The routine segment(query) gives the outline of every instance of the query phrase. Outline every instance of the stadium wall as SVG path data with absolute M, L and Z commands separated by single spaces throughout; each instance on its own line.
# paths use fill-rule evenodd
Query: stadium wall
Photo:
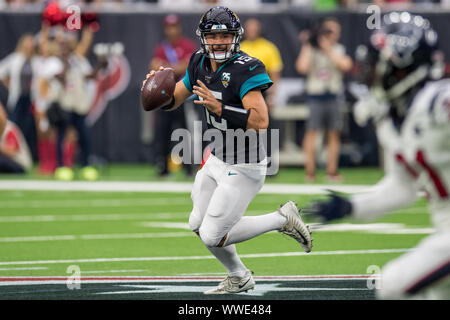
M 166 13 L 147 13 L 103 13 L 99 15 L 100 29 L 95 35 L 94 43 L 105 43 L 122 42 L 125 48 L 125 55 L 129 63 L 131 74 L 130 80 L 126 89 L 121 95 L 109 102 L 108 106 L 105 111 L 92 127 L 93 144 L 92 149 L 96 155 L 108 161 L 121 162 L 152 161 L 151 146 L 144 144 L 141 139 L 141 125 L 142 111 L 140 105 L 140 91 L 141 83 L 147 73 L 149 61 L 157 43 L 163 39 L 162 28 L 163 19 Z M 250 17 L 256 17 L 262 21 L 264 36 L 274 42 L 280 49 L 284 63 L 283 77 L 299 77 L 293 66 L 300 48 L 298 37 L 299 31 L 309 27 L 316 19 L 329 15 L 333 15 L 339 19 L 342 25 L 342 36 L 341 41 L 347 48 L 348 53 L 353 57 L 356 45 L 366 42 L 371 31 L 366 26 L 367 14 L 345 11 L 341 11 L 329 13 L 315 13 L 297 9 L 279 13 L 240 14 L 241 22 Z M 22 13 L 0 12 L 0 60 L 13 51 L 20 36 L 26 32 L 36 33 L 40 30 L 41 19 L 38 13 Z M 450 28 L 450 12 L 437 13 L 431 12 L 422 15 L 430 20 L 434 28 L 442 35 L 447 33 Z M 181 13 L 184 35 L 196 40 L 195 32 L 199 19 L 199 13 Z M 450 56 L 450 43 L 441 39 L 441 46 L 448 60 Z M 6 89 L 0 85 L 0 99 L 5 105 L 7 94 Z M 95 65 L 95 56 L 91 51 L 89 58 Z

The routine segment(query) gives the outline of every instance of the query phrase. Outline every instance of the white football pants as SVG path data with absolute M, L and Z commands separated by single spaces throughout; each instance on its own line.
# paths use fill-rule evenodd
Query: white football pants
M 381 271 L 381 284 L 380 288 L 377 292 L 377 298 L 382 299 L 450 299 L 450 232 L 438 232 L 426 238 L 415 248 L 411 251 L 388 263 Z
M 266 163 L 254 164 L 244 164 L 230 165 L 220 160 L 213 155 L 210 156 L 202 168 L 196 175 L 191 197 L 193 201 L 193 209 L 189 218 L 189 226 L 192 231 L 197 232 L 206 246 L 210 247 L 214 247 L 218 245 L 222 239 L 243 216 L 249 204 L 263 186 L 265 178 L 266 168 Z

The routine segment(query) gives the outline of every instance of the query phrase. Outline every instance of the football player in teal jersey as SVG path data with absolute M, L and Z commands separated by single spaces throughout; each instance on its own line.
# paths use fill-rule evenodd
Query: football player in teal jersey
M 243 216 L 249 204 L 263 186 L 267 170 L 267 159 L 260 133 L 268 128 L 268 111 L 262 92 L 272 84 L 264 65 L 261 61 L 242 52 L 239 44 L 244 31 L 236 14 L 226 7 L 213 7 L 202 16 L 196 34 L 200 38 L 201 48 L 192 55 L 184 78 L 176 84 L 172 101 L 161 109 L 168 111 L 174 110 L 194 93 L 199 98 L 193 102 L 204 108 L 204 120 L 208 129 L 215 138 L 211 154 L 196 176 L 192 192 L 193 207 L 189 220 L 189 228 L 198 235 L 209 250 L 224 266 L 228 275 L 218 286 L 205 292 L 205 294 L 219 294 L 236 293 L 253 289 L 255 284 L 251 271 L 246 268 L 237 254 L 235 244 L 255 237 L 268 231 L 276 230 L 288 235 L 298 241 L 306 252 L 311 252 L 312 242 L 309 227 L 303 222 L 295 203 L 289 200 L 277 210 L 269 214 L 258 216 Z M 155 71 L 151 71 L 146 77 L 153 75 Z M 241 138 L 243 143 L 236 143 Z

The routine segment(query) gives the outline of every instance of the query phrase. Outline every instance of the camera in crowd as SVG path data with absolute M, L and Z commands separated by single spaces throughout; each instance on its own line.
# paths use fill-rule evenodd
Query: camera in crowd
M 318 48 L 319 48 L 319 42 L 320 37 L 325 36 L 327 36 L 333 32 L 332 30 L 320 24 L 321 25 L 315 26 L 317 27 L 312 28 L 310 35 L 310 42 L 313 47 Z
M 301 40 L 309 42 L 313 47 L 317 48 L 321 48 L 320 41 L 321 38 L 336 38 L 336 35 L 339 34 L 340 29 L 340 25 L 337 19 L 330 17 L 326 17 L 328 18 L 321 19 L 313 23 L 309 30 L 305 31 L 303 35 L 301 35 Z

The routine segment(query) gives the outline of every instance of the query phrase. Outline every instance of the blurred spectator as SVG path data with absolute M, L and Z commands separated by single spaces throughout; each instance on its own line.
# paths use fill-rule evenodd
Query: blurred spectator
M 158 0 L 157 2 L 159 6 L 160 6 L 167 9 L 185 9 L 194 7 L 199 4 L 199 0 Z
M 246 1 L 238 0 L 219 0 L 216 5 L 220 6 L 224 6 L 229 8 L 233 8 L 233 10 L 246 9 L 257 9 L 260 7 L 261 1 L 259 0 L 244 0 Z
M 246 21 L 244 28 L 245 32 L 244 35 L 245 39 L 241 44 L 241 50 L 252 56 L 257 58 L 263 62 L 269 75 L 269 76 L 274 83 L 266 92 L 266 98 L 269 111 L 273 110 L 274 104 L 274 100 L 276 93 L 277 84 L 281 77 L 281 73 L 283 66 L 283 64 L 279 50 L 273 43 L 261 36 L 261 24 L 259 20 L 253 18 Z
M 303 142 L 303 147 L 306 158 L 306 172 L 308 181 L 315 181 L 315 141 L 318 130 L 327 129 L 327 146 L 328 156 L 326 170 L 328 179 L 334 181 L 341 180 L 338 170 L 338 165 L 340 145 L 340 132 L 343 126 L 340 95 L 343 91 L 343 74 L 352 68 L 352 59 L 346 55 L 344 46 L 338 43 L 341 29 L 339 22 L 334 18 L 326 18 L 310 32 L 303 30 L 300 34 L 302 46 L 296 62 L 296 70 L 300 73 L 306 75 L 306 92 L 308 96 L 308 105 L 310 113 L 308 118 L 306 131 Z
M 61 40 L 59 44 L 60 66 L 60 71 L 55 77 L 52 84 L 59 88 L 56 100 L 58 102 L 52 104 L 47 112 L 50 123 L 57 128 L 57 159 L 59 167 L 71 167 L 73 158 L 75 154 L 75 138 L 72 131 L 66 132 L 72 126 L 76 131 L 78 143 L 80 150 L 80 163 L 82 167 L 89 167 L 90 145 L 90 135 L 85 120 L 87 114 L 91 105 L 91 99 L 87 93 L 87 81 L 95 77 L 99 69 L 93 70 L 86 57 L 93 38 L 93 32 L 88 26 L 82 29 L 82 36 L 80 41 L 78 42 L 75 36 L 71 38 L 67 36 Z
M 267 90 L 263 94 L 266 100 L 269 112 L 269 129 L 278 128 L 278 123 L 275 123 L 273 118 L 271 116 L 271 112 L 275 106 L 274 106 L 276 94 L 277 86 L 281 77 L 281 73 L 283 66 L 283 64 L 280 53 L 276 45 L 263 37 L 262 36 L 261 25 L 260 21 L 254 18 L 246 20 L 244 27 L 245 33 L 244 32 L 245 39 L 241 44 L 241 50 L 250 55 L 257 58 L 263 62 L 270 77 L 274 84 Z M 266 150 L 267 148 L 267 156 L 271 157 L 271 147 L 270 140 L 271 142 L 270 130 L 268 130 L 267 143 Z
M 294 6 L 312 7 L 317 11 L 330 11 L 339 9 L 339 7 L 346 7 L 353 8 L 357 7 L 360 2 L 359 0 L 291 0 L 291 4 Z
M 26 142 L 19 128 L 11 121 L 7 120 L 3 135 L 0 135 L 0 173 L 24 173 L 32 168 L 32 160 L 30 152 Z
M 51 85 L 51 81 L 61 69 L 61 62 L 58 57 L 58 44 L 54 36 L 50 39 L 51 28 L 47 25 L 43 23 L 39 37 L 38 68 L 37 68 L 35 92 L 34 97 L 36 124 L 38 139 L 39 173 L 44 174 L 52 174 L 57 167 L 56 148 L 56 132 L 55 128 L 51 126 L 47 116 L 47 111 L 52 102 L 55 98 L 55 90 Z
M 24 34 L 19 40 L 15 52 L 4 58 L 0 63 L 0 79 L 5 85 L 9 92 L 8 95 L 7 108 L 10 115 L 10 120 L 17 124 L 23 133 L 31 151 L 33 159 L 37 160 L 37 148 L 35 120 L 33 115 L 32 104 L 33 95 L 32 88 L 35 84 L 35 74 L 38 66 L 35 54 L 35 42 L 33 34 Z
M 161 66 L 173 68 L 177 78 L 177 81 L 185 75 L 186 69 L 190 58 L 196 47 L 193 41 L 183 36 L 181 24 L 179 16 L 175 15 L 169 15 L 165 17 L 163 24 L 165 38 L 156 48 L 150 63 L 150 70 L 156 70 Z M 169 173 L 168 164 L 170 154 L 171 138 L 172 129 L 181 128 L 187 128 L 184 106 L 170 113 L 160 110 L 156 111 L 155 145 L 156 161 L 159 176 L 164 176 Z M 193 175 L 193 170 L 192 165 L 184 165 L 188 175 Z
M 248 0 L 244 1 L 240 0 L 158 0 L 158 4 L 162 7 L 168 9 L 176 10 L 183 9 L 193 9 L 191 8 L 201 9 L 208 8 L 214 6 L 223 6 L 233 8 L 245 8 L 243 9 L 252 8 L 258 8 L 261 1 L 259 0 Z
M 373 4 L 382 7 L 388 7 L 401 9 L 399 8 L 405 8 L 411 5 L 414 2 L 411 0 L 373 0 Z

